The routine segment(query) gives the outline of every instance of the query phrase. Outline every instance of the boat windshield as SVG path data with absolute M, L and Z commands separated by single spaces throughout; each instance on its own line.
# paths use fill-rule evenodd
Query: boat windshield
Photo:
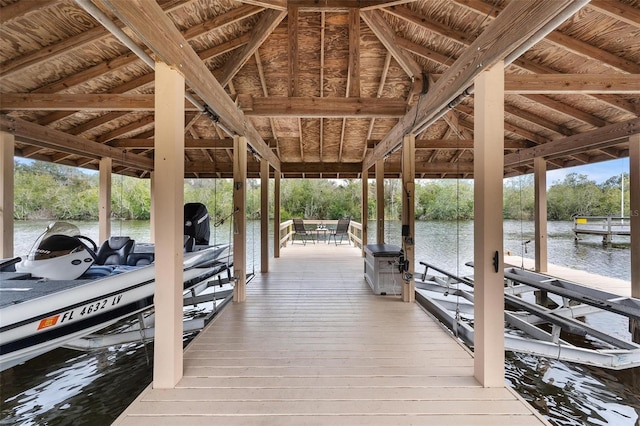
M 79 228 L 75 225 L 65 222 L 53 222 L 47 226 L 46 230 L 37 238 L 28 255 L 28 258 L 34 260 L 59 256 L 68 253 L 73 252 L 82 247 L 74 237 L 81 235 Z

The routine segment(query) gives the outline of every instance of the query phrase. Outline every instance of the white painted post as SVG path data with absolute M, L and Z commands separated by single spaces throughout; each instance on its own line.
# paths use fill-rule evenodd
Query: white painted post
M 402 282 L 402 298 L 404 302 L 413 302 L 415 299 L 415 248 L 414 244 L 415 232 L 415 200 L 414 196 L 415 188 L 414 180 L 415 176 L 415 134 L 410 134 L 403 137 L 402 150 L 402 225 L 408 227 L 408 235 L 402 235 L 404 257 L 408 264 L 408 270 L 403 273 Z
M 384 161 L 385 160 L 381 159 L 376 162 L 375 168 L 376 188 L 376 195 L 377 227 L 376 244 L 384 244 L 384 227 L 385 225 L 384 214 Z
M 0 184 L 0 221 L 2 222 L 0 228 L 0 235 L 2 242 L 0 249 L 0 258 L 9 258 L 14 256 L 14 160 L 15 138 L 13 134 L 6 132 L 0 131 L 0 166 L 3 170 L 0 174 L 2 181 Z
M 154 351 L 153 388 L 173 389 L 183 375 L 183 344 L 182 339 L 183 327 L 182 290 L 183 275 L 184 191 L 184 104 L 185 81 L 183 76 L 166 64 L 157 61 L 155 69 L 155 154 L 154 158 L 155 180 L 153 193 L 155 221 L 155 296 L 154 300 L 156 317 Z
M 269 260 L 268 239 L 269 211 L 269 205 L 268 201 L 269 191 L 269 162 L 265 159 L 261 159 L 260 162 L 261 169 L 260 173 L 261 177 L 261 273 L 268 273 Z
M 534 215 L 535 239 L 535 270 L 542 273 L 547 272 L 548 265 L 547 252 L 547 208 L 546 185 L 546 160 L 541 157 L 534 158 L 534 207 L 535 211 Z
M 280 258 L 280 223 L 281 219 L 280 212 L 280 171 L 274 169 L 274 258 Z
M 108 157 L 104 157 L 100 159 L 99 168 L 99 239 L 98 244 L 108 239 L 111 235 L 111 210 L 112 188 L 112 158 Z
M 368 174 L 368 170 L 363 170 L 361 178 L 361 182 L 362 187 L 361 196 L 362 200 L 361 217 L 362 231 L 361 238 L 362 244 L 361 249 L 362 257 L 365 257 L 365 253 L 364 249 L 367 244 L 368 236 Z
M 635 298 L 640 298 L 640 134 L 635 134 L 630 136 L 629 141 L 629 166 L 630 170 L 629 175 L 630 207 L 630 240 L 631 244 L 630 251 L 631 285 L 631 296 Z M 636 320 L 630 320 L 629 328 L 634 342 L 640 343 L 640 321 Z
M 635 134 L 629 137 L 629 161 L 630 171 L 629 175 L 630 207 L 631 260 L 630 258 L 631 268 L 631 295 L 635 298 L 640 298 L 640 134 Z
M 233 166 L 234 184 L 233 188 L 234 222 L 233 248 L 234 254 L 234 273 L 235 283 L 233 297 L 233 302 L 244 302 L 246 298 L 246 187 L 247 165 L 247 142 L 246 137 L 234 136 L 234 159 Z
M 504 136 L 504 66 L 502 62 L 498 62 L 491 68 L 480 74 L 475 81 L 474 154 L 474 276 L 475 280 L 474 303 L 474 347 L 474 376 L 485 387 L 504 387 L 504 281 L 503 258 L 503 202 Z

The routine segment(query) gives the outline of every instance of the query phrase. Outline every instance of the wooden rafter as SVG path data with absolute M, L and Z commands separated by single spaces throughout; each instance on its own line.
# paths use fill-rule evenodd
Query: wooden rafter
M 404 135 L 414 132 L 436 116 L 441 110 L 463 91 L 472 85 L 476 76 L 502 59 L 527 40 L 554 17 L 567 7 L 570 1 L 561 2 L 545 0 L 536 2 L 512 2 L 470 46 L 434 85 L 423 102 L 418 102 L 387 135 L 371 154 L 366 156 L 363 166 L 367 169 L 398 146 Z
M 267 10 L 263 14 L 253 30 L 249 41 L 242 50 L 237 52 L 232 59 L 225 64 L 222 71 L 222 77 L 219 82 L 223 87 L 227 85 L 248 60 L 262 44 L 271 33 L 286 16 L 286 12 L 275 10 Z
M 148 158 L 125 152 L 119 149 L 95 142 L 79 137 L 45 127 L 34 123 L 0 114 L 0 130 L 14 134 L 17 140 L 37 146 L 50 148 L 67 154 L 76 155 L 98 159 L 105 157 L 112 157 L 114 164 L 124 165 L 147 170 L 153 170 L 153 160 Z
M 615 0 L 590 0 L 589 7 L 594 9 L 613 18 L 624 22 L 637 28 L 640 28 L 640 10 L 629 5 Z
M 596 130 L 575 135 L 538 146 L 526 149 L 510 154 L 506 155 L 504 160 L 505 168 L 518 166 L 531 163 L 535 157 L 552 158 L 559 155 L 574 155 L 586 150 L 592 150 L 604 148 L 624 143 L 627 138 L 634 134 L 640 133 L 640 118 L 636 118 L 628 121 L 613 124 L 600 128 Z
M 409 77 L 414 82 L 414 86 L 419 85 L 420 90 L 412 89 L 420 92 L 422 85 L 422 68 L 406 51 L 399 46 L 396 40 L 395 32 L 383 18 L 380 12 L 375 10 L 362 11 L 360 15 L 362 19 L 374 33 L 386 48 L 393 56 Z
M 220 84 L 211 74 L 206 66 L 169 19 L 155 3 L 141 0 L 104 0 L 105 4 L 162 60 L 169 65 L 181 70 L 184 74 L 186 82 L 197 95 L 218 114 L 222 122 L 235 133 L 246 136 L 249 143 L 257 153 L 268 161 L 275 169 L 279 169 L 279 160 L 268 147 L 254 127 L 248 123 L 242 112 L 238 110 Z

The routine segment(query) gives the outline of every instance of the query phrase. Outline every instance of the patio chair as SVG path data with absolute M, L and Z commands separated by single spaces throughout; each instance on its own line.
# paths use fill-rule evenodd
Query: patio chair
M 347 240 L 350 245 L 350 241 L 348 235 L 348 231 L 350 223 L 350 219 L 339 219 L 336 229 L 329 234 L 329 243 L 333 236 L 334 243 L 337 245 L 337 236 L 340 236 L 340 243 L 342 243 L 343 236 L 347 236 Z
M 302 237 L 303 245 L 306 245 L 307 238 L 315 243 L 315 240 L 313 239 L 313 235 L 305 229 L 304 223 L 302 219 L 293 219 L 294 231 L 293 239 L 292 240 L 292 245 L 295 241 L 296 236 Z

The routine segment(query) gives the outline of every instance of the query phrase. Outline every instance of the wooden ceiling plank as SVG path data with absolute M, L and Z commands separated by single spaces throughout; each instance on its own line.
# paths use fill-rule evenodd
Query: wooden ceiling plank
M 53 59 L 62 54 L 82 47 L 88 44 L 99 40 L 111 35 L 103 26 L 97 26 L 73 36 L 38 50 L 4 62 L 0 68 L 0 79 L 1 79 L 20 71 L 25 68 L 31 66 Z M 178 1 L 172 0 L 163 1 L 160 6 L 167 12 L 183 6 L 195 0 L 182 0 Z M 116 25 L 123 25 L 119 22 L 115 21 Z
M 550 32 L 545 38 L 545 41 L 584 57 L 597 60 L 617 69 L 626 72 L 634 74 L 640 74 L 640 65 L 634 63 L 597 47 L 565 34 L 557 30 Z M 496 5 L 489 5 L 478 0 L 454 0 L 457 2 L 474 11 L 483 15 L 489 15 L 494 16 L 502 12 L 502 6 Z
M 104 157 L 109 157 L 113 159 L 114 164 L 122 164 L 129 165 L 136 168 L 147 170 L 153 170 L 153 160 L 149 158 L 123 152 L 122 150 L 75 136 L 56 130 L 20 119 L 10 117 L 4 114 L 0 114 L 0 129 L 15 135 L 16 138 L 29 141 L 28 143 L 53 149 L 70 154 L 97 159 Z
M 403 135 L 414 132 L 436 116 L 448 103 L 473 84 L 473 80 L 483 71 L 504 58 L 533 35 L 566 7 L 571 2 L 546 1 L 542 0 L 535 2 L 511 2 L 503 11 L 460 56 L 441 78 L 431 88 L 427 97 L 422 96 L 423 101 L 416 104 L 399 122 L 365 160 L 364 164 L 367 169 L 373 165 L 377 159 L 383 158 L 401 142 Z
M 142 127 L 147 126 L 154 123 L 154 113 L 142 118 L 123 126 L 121 126 L 109 132 L 102 135 L 97 138 L 97 142 L 104 143 L 116 138 L 127 133 L 133 132 Z
M 113 11 L 151 50 L 155 52 L 159 59 L 181 71 L 184 75 L 187 83 L 196 94 L 219 115 L 221 122 L 234 133 L 246 136 L 250 145 L 276 169 L 279 169 L 279 160 L 262 139 L 258 132 L 247 120 L 206 66 L 169 19 L 156 4 L 138 0 L 106 0 L 102 2 Z
M 550 157 L 562 155 L 571 155 L 591 149 L 600 149 L 623 143 L 625 139 L 634 134 L 640 133 L 640 118 L 636 118 L 628 121 L 613 124 L 588 132 L 577 134 L 572 136 L 506 155 L 504 160 L 506 168 L 507 167 L 531 163 L 535 157 Z
M 0 8 L 0 24 L 4 24 L 15 19 L 26 15 L 29 13 L 46 8 L 58 2 L 58 0 L 38 0 L 24 1 L 11 4 Z
M 243 49 L 235 54 L 232 59 L 226 62 L 223 68 L 220 83 L 224 88 L 244 65 L 247 61 L 262 44 L 266 39 L 284 18 L 288 14 L 284 11 L 276 10 L 266 10 L 263 14 L 253 29 L 249 42 L 245 45 Z
M 434 32 L 462 45 L 468 47 L 475 40 L 475 36 L 449 29 L 438 22 L 416 14 L 408 8 L 398 7 L 391 9 L 385 9 L 384 11 L 413 23 L 424 29 Z M 592 94 L 592 97 L 622 110 L 639 115 L 640 107 L 625 101 L 616 96 Z M 550 99 L 545 104 L 550 108 L 556 109 L 549 105 L 560 107 L 559 111 L 566 114 L 573 110 L 572 117 L 590 124 L 601 120 L 596 117 L 572 107 L 562 107 L 562 103 Z M 535 74 L 560 74 L 560 72 L 551 68 L 537 64 L 520 56 L 512 64 Z M 479 0 L 455 0 L 460 4 L 485 16 L 497 16 L 498 10 Z M 429 51 L 420 48 L 413 43 L 406 41 L 399 41 L 406 49 L 446 66 L 450 66 L 449 59 L 433 54 Z
M 79 135 L 94 128 L 107 123 L 111 121 L 115 120 L 128 114 L 130 112 L 110 112 L 94 119 L 90 120 L 67 131 L 69 133 L 75 135 Z

